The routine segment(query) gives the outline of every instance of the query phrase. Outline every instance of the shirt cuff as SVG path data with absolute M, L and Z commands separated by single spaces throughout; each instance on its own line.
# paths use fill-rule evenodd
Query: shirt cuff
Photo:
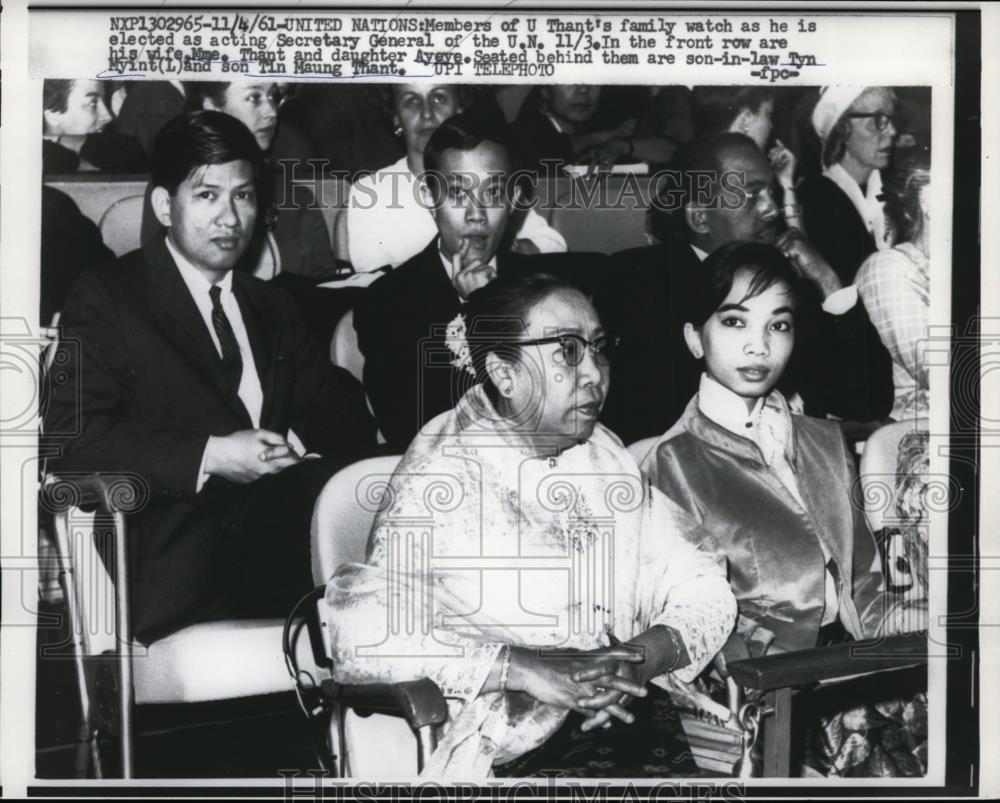
M 858 298 L 858 293 L 856 285 L 850 285 L 832 293 L 823 301 L 822 306 L 823 311 L 833 315 L 841 315 L 847 312 L 857 304 Z
M 301 440 L 293 430 L 289 429 L 287 433 L 286 439 L 299 456 L 306 456 L 307 452 L 306 448 Z
M 206 441 L 206 443 L 199 466 L 198 471 L 195 492 L 196 494 L 200 492 L 210 476 L 209 474 L 205 472 L 205 466 L 207 458 L 208 445 L 209 441 Z

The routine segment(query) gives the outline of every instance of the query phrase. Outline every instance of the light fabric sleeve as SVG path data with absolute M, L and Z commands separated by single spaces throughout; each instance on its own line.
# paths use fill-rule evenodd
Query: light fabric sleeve
M 695 545 L 700 527 L 695 520 L 656 488 L 649 486 L 648 517 L 643 528 L 643 542 L 640 551 L 640 617 L 648 620 L 649 627 L 659 624 L 671 627 L 682 637 L 691 663 L 673 673 L 680 681 L 691 682 L 723 647 L 733 628 L 736 619 L 737 605 L 725 574 L 725 559 L 704 547 Z
M 518 233 L 518 238 L 530 240 L 543 253 L 567 252 L 568 248 L 566 241 L 558 231 L 549 225 L 545 218 L 534 209 L 529 209 Z
M 380 246 L 381 239 L 379 233 L 382 228 L 380 211 L 374 178 L 370 176 L 364 176 L 351 185 L 348 197 L 347 219 L 348 249 L 351 262 L 355 270 L 361 272 L 371 271 L 388 263 L 388 257 Z
M 857 282 L 858 290 L 871 319 L 894 362 L 903 366 L 920 386 L 926 388 L 928 383 L 927 370 L 919 344 L 927 335 L 929 300 L 926 287 L 922 286 L 916 265 L 898 249 L 874 253 L 865 262 L 858 273 Z
M 831 293 L 822 303 L 822 310 L 833 315 L 842 315 L 854 307 L 858 300 L 858 291 L 855 285 L 849 285 Z

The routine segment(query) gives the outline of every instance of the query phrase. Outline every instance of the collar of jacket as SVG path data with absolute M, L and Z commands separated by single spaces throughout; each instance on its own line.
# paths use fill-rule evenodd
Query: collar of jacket
M 768 466 L 759 447 L 753 440 L 737 435 L 708 418 L 700 409 L 698 393 L 689 403 L 683 414 L 671 431 L 685 429 L 708 444 L 741 458 L 758 464 L 763 467 Z M 797 436 L 796 428 L 789 423 L 789 436 L 787 440 L 786 457 L 794 472 L 798 473 L 796 440 Z M 783 413 L 791 418 L 786 401 L 783 408 Z M 772 398 L 768 398 L 766 404 L 772 404 Z

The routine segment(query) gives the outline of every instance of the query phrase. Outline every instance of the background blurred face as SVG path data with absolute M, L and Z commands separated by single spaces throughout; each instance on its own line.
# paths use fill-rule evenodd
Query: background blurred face
M 542 91 L 543 97 L 547 100 L 549 112 L 561 120 L 577 125 L 585 123 L 591 119 L 597 111 L 597 107 L 601 92 L 601 87 L 597 85 L 581 85 L 567 84 L 546 86 Z
M 241 121 L 251 132 L 262 150 L 268 150 L 273 142 L 277 127 L 277 117 L 282 98 L 282 85 L 273 82 L 237 83 L 233 82 L 226 89 L 223 106 L 216 106 L 210 99 L 206 99 L 205 107 L 226 113 Z
M 756 146 L 763 151 L 766 147 L 772 131 L 773 123 L 772 118 L 774 105 L 772 100 L 765 100 L 756 111 L 750 111 L 745 117 L 742 125 L 738 130 L 753 139 Z
M 730 149 L 720 156 L 719 162 L 726 189 L 723 198 L 719 199 L 719 207 L 705 211 L 708 228 L 707 243 L 709 252 L 736 240 L 748 240 L 773 244 L 779 234 L 780 224 L 780 213 L 773 196 L 774 174 L 763 152 L 747 144 Z M 742 203 L 736 208 L 728 208 L 739 195 Z
M 461 111 L 455 86 L 449 85 L 438 85 L 423 83 L 393 85 L 394 109 L 394 124 L 402 128 L 407 151 L 422 154 L 430 136 L 445 120 Z
M 104 101 L 99 81 L 93 80 L 75 80 L 72 85 L 67 100 L 67 107 L 65 112 L 46 110 L 44 116 L 48 133 L 65 136 L 81 136 L 99 132 L 111 121 L 112 117 Z
M 735 274 L 732 288 L 720 306 L 698 331 L 686 324 L 685 335 L 693 353 L 703 352 L 706 372 L 712 378 L 745 400 L 749 411 L 757 399 L 771 391 L 780 378 L 791 356 L 794 342 L 792 302 L 788 286 L 783 282 L 777 282 L 755 297 L 745 298 L 752 279 L 750 271 L 742 269 Z
M 440 176 L 431 180 L 434 204 L 431 209 L 440 235 L 442 252 L 449 259 L 462 250 L 468 241 L 467 263 L 476 260 L 487 262 L 497 253 L 511 210 L 512 200 L 507 193 L 507 180 L 511 170 L 510 160 L 505 150 L 495 142 L 483 141 L 476 148 L 466 151 L 451 149 L 444 151 L 440 160 Z
M 598 364 L 588 348 L 579 365 L 574 367 L 568 365 L 558 343 L 520 348 L 521 360 L 511 366 L 512 394 L 508 401 L 521 432 L 535 437 L 538 442 L 565 448 L 590 438 L 609 388 L 609 367 Z M 578 334 L 589 341 L 604 334 L 604 329 L 592 305 L 581 292 L 565 290 L 553 293 L 530 309 L 527 318 L 527 329 L 523 340 L 533 340 L 567 333 Z
M 247 160 L 238 160 L 221 164 L 203 166 L 193 171 L 179 186 L 171 197 L 163 187 L 154 188 L 153 195 L 154 210 L 160 222 L 169 229 L 168 235 L 172 243 L 184 257 L 213 281 L 221 278 L 224 273 L 234 267 L 248 245 L 256 219 L 257 205 L 253 168 Z
M 897 132 L 892 122 L 882 131 L 878 131 L 874 118 L 847 118 L 851 130 L 846 140 L 845 160 L 849 159 L 862 167 L 870 169 L 880 169 L 887 166 L 891 158 L 893 142 Z M 874 113 L 879 112 L 892 117 L 895 113 L 895 106 L 891 90 L 881 87 L 873 87 L 868 89 L 858 97 L 846 113 Z

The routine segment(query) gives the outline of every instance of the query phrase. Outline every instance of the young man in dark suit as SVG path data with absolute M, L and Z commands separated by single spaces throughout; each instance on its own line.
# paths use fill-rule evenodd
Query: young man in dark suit
M 394 450 L 402 452 L 430 419 L 454 406 L 475 378 L 459 366 L 446 344 L 446 329 L 455 321 L 467 296 L 502 273 L 540 271 L 558 274 L 595 293 L 608 274 L 602 254 L 552 254 L 522 255 L 500 248 L 513 210 L 519 203 L 522 193 L 512 180 L 512 158 L 498 131 L 471 115 L 459 113 L 438 127 L 428 141 L 424 156 L 426 172 L 422 198 L 434 217 L 439 234 L 423 251 L 374 283 L 355 310 L 354 323 L 365 359 L 364 384 L 381 432 Z
M 264 170 L 261 152 L 250 132 L 238 120 L 217 112 L 196 112 L 173 119 L 159 134 L 152 155 L 153 208 L 166 233 L 100 271 L 86 272 L 70 292 L 63 316 L 63 339 L 76 345 L 66 350 L 69 375 L 80 379 L 55 391 L 49 411 L 49 432 L 68 432 L 73 419 L 80 421 L 75 436 L 62 440 L 58 472 L 103 471 L 131 475 L 148 501 L 131 519 L 130 548 L 135 636 L 146 643 L 202 620 L 285 616 L 299 597 L 311 588 L 309 531 L 314 501 L 328 478 L 342 466 L 364 455 L 373 442 L 374 428 L 357 381 L 328 362 L 283 292 L 234 269 L 246 249 L 256 224 L 258 191 Z
M 787 227 L 775 196 L 775 175 L 766 157 L 748 136 L 723 132 L 692 143 L 680 157 L 669 182 L 660 187 L 657 215 L 669 214 L 669 222 L 659 234 L 662 244 L 623 251 L 614 257 L 620 281 L 613 306 L 620 314 L 610 323 L 622 333 L 622 343 L 616 354 L 610 393 L 601 419 L 627 443 L 664 432 L 676 422 L 697 390 L 700 367 L 687 353 L 682 333 L 687 317 L 688 281 L 711 252 L 733 241 L 746 240 L 772 244 L 788 256 L 815 293 L 813 301 L 798 312 L 796 353 L 783 381 L 784 391 L 801 394 L 807 414 L 822 416 L 830 413 L 848 420 L 867 421 L 886 417 L 892 402 L 892 380 L 890 359 L 853 288 L 844 288 L 834 271 L 798 228 Z

